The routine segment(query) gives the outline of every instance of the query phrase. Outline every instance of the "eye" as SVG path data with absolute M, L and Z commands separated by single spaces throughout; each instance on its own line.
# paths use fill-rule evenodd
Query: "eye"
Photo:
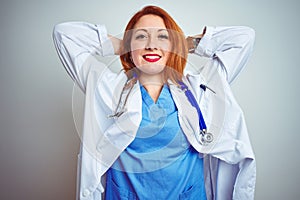
M 135 36 L 135 39 L 138 40 L 146 39 L 147 37 L 147 35 L 143 34 L 139 34 Z
M 170 37 L 166 34 L 159 34 L 158 37 L 159 39 L 168 40 L 169 38 Z

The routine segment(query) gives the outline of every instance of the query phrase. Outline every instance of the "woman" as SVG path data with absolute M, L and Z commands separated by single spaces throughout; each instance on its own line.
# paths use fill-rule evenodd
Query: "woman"
M 254 199 L 255 161 L 242 112 L 235 100 L 229 86 L 245 65 L 252 50 L 254 39 L 254 31 L 246 27 L 206 27 L 202 34 L 185 39 L 183 32 L 171 17 L 159 7 L 147 6 L 133 16 L 127 26 L 122 40 L 108 35 L 104 26 L 80 22 L 73 22 L 56 25 L 54 31 L 54 42 L 61 60 L 69 74 L 85 94 L 85 109 L 82 144 L 79 156 L 79 199 L 107 199 Z M 184 73 L 188 52 L 208 58 L 205 68 L 201 73 L 191 74 Z M 97 59 L 97 55 L 103 56 L 120 55 L 123 70 L 119 73 L 115 73 Z M 214 139 L 206 143 L 200 136 L 206 129 L 211 132 Z M 202 112 L 206 123 L 206 127 L 201 127 Z

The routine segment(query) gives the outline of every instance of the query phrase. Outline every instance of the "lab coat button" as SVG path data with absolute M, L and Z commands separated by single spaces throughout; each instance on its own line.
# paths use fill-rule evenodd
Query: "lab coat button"
M 90 192 L 88 189 L 85 189 L 83 192 L 83 197 L 85 197 L 89 196 Z

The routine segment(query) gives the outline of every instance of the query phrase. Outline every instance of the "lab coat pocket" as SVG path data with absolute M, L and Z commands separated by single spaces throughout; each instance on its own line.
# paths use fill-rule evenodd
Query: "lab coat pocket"
M 196 183 L 188 188 L 189 189 L 179 195 L 179 200 L 197 200 L 206 199 L 205 187 L 203 185 L 201 185 L 205 183 L 199 182 Z

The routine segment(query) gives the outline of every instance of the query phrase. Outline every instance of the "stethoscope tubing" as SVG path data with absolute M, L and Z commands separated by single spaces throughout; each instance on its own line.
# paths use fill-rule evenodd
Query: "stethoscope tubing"
M 212 134 L 207 132 L 207 128 L 203 115 L 199 106 L 194 96 L 190 90 L 188 88 L 186 84 L 185 84 L 181 81 L 177 82 L 179 83 L 181 89 L 185 94 L 191 104 L 197 111 L 197 112 L 199 119 L 199 127 L 200 129 L 198 141 L 203 145 L 207 145 L 207 144 L 212 142 L 214 138 Z M 107 116 L 109 118 L 117 118 L 121 116 L 126 110 L 125 106 L 129 95 L 132 89 L 134 84 L 137 82 L 137 78 L 133 77 L 132 79 L 127 82 L 123 88 L 117 107 L 114 114 Z M 126 95 L 125 100 L 124 102 L 123 100 L 123 96 Z M 206 89 L 206 85 L 203 85 L 205 88 Z
M 185 94 L 190 102 L 192 106 L 196 108 L 199 118 L 199 122 L 200 130 L 202 131 L 206 131 L 207 128 L 206 124 L 204 120 L 204 118 L 199 106 L 198 105 L 196 100 L 194 96 L 188 88 L 183 82 L 179 82 L 181 88 L 185 93 Z

